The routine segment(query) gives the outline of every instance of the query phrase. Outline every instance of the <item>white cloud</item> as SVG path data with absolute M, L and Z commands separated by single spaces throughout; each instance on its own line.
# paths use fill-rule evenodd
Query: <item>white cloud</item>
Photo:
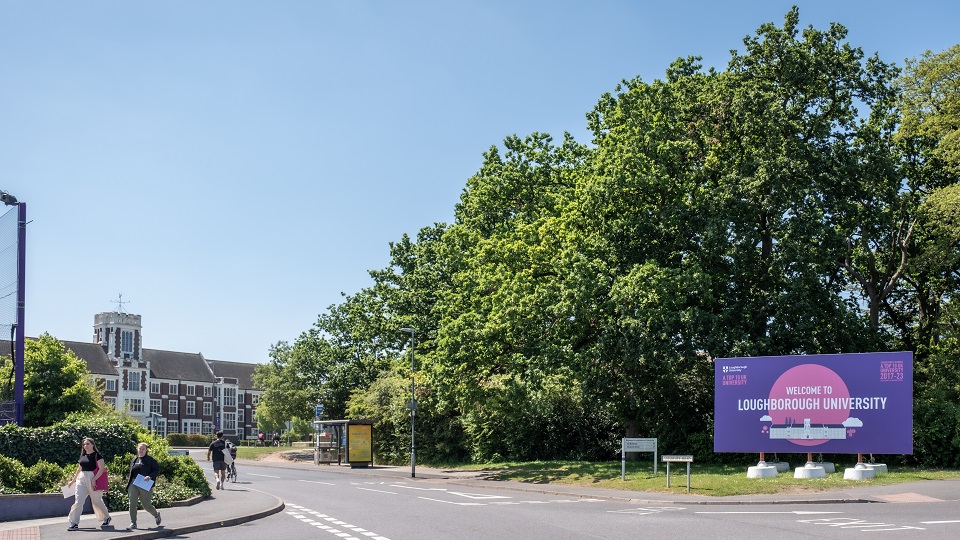
M 772 422 L 772 420 L 771 416 L 767 415 L 765 415 L 759 419 L 762 422 Z
M 862 427 L 863 425 L 862 421 L 857 418 L 851 417 L 844 421 L 842 425 L 846 427 Z

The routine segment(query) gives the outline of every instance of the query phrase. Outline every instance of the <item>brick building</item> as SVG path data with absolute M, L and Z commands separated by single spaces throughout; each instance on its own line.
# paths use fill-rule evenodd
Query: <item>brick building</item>
M 253 386 L 254 364 L 207 359 L 200 353 L 187 353 L 143 348 L 141 316 L 119 312 L 106 312 L 95 314 L 93 343 L 62 341 L 65 346 L 85 362 L 92 376 L 103 384 L 105 400 L 160 434 L 177 433 L 210 434 L 222 428 L 224 436 L 234 440 L 256 438 L 258 433 L 255 416 L 256 407 L 262 392 Z

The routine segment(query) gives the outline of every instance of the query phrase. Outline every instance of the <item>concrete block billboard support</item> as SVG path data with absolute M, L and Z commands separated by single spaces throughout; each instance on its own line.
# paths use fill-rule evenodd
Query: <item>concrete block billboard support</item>
M 715 402 L 714 451 L 746 453 L 775 452 L 780 453 L 913 454 L 912 396 L 912 352 L 870 353 L 737 358 L 720 358 L 715 360 Z

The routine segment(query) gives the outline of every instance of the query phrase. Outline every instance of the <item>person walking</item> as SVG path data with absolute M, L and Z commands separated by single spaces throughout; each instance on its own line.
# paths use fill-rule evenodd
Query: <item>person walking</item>
M 76 483 L 75 501 L 68 514 L 68 530 L 77 530 L 85 501 L 89 497 L 98 520 L 102 520 L 101 527 L 109 526 L 111 519 L 108 510 L 102 498 L 102 493 L 96 490 L 96 484 L 100 477 L 107 474 L 105 463 L 103 457 L 98 451 L 93 439 L 87 437 L 82 440 L 82 447 L 77 470 L 69 482 L 68 487 L 72 486 Z
M 144 510 L 154 517 L 157 526 L 161 525 L 161 517 L 159 512 L 152 504 L 152 492 L 153 484 L 160 473 L 160 466 L 153 457 L 148 455 L 149 446 L 142 441 L 137 447 L 137 455 L 131 460 L 128 477 L 127 491 L 129 499 L 130 524 L 128 530 L 137 529 L 137 519 L 138 503 L 142 505 Z M 150 489 L 146 489 L 134 483 L 138 476 L 143 476 L 143 480 L 150 483 Z
M 225 471 L 226 467 L 224 455 L 224 451 L 226 447 L 223 438 L 223 432 L 219 430 L 216 434 L 216 439 L 212 442 L 208 448 L 207 457 L 208 462 L 212 457 L 214 474 L 217 478 L 216 489 L 221 489 L 225 482 Z

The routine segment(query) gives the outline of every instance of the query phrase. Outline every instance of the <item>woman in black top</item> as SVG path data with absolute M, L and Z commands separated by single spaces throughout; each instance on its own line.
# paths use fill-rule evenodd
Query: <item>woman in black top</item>
M 155 459 L 148 455 L 148 445 L 142 442 L 137 445 L 137 455 L 131 461 L 127 488 L 129 499 L 130 524 L 128 529 L 137 529 L 137 523 L 138 501 L 147 512 L 154 516 L 157 527 L 161 524 L 160 514 L 152 504 L 152 493 L 153 483 L 160 472 L 159 465 Z M 133 482 L 139 475 L 143 476 L 143 480 L 151 483 L 149 490 L 137 485 Z
M 102 521 L 101 527 L 109 525 L 111 518 L 102 498 L 102 493 L 95 490 L 96 480 L 102 475 L 107 474 L 105 463 L 102 456 L 98 451 L 92 438 L 84 438 L 82 442 L 82 449 L 77 470 L 67 486 L 72 486 L 76 481 L 76 490 L 75 501 L 70 510 L 68 517 L 69 525 L 68 529 L 73 530 L 77 529 L 86 499 L 90 497 L 96 517 Z

